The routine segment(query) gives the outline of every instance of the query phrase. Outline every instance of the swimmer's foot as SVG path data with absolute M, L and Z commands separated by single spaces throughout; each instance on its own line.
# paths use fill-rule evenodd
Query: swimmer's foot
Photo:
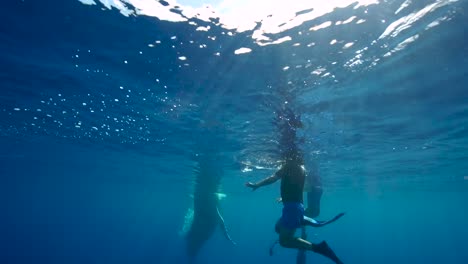
M 337 257 L 333 251 L 328 245 L 326 242 L 327 241 L 322 241 L 322 242 L 318 244 L 314 244 L 312 251 L 314 251 L 314 252 L 324 256 L 332 260 L 337 264 L 343 264 L 343 262 Z

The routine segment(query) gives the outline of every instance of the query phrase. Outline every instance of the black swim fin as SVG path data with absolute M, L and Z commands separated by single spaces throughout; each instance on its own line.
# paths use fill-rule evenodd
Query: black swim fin
M 313 249 L 314 252 L 324 256 L 330 259 L 336 263 L 337 264 L 343 264 L 343 263 L 336 255 L 326 242 L 327 241 L 323 241 L 320 243 L 315 245 Z

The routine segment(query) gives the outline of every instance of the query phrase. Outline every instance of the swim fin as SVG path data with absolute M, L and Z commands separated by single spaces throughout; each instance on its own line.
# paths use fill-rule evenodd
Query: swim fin
M 324 256 L 330 259 L 336 263 L 337 264 L 343 264 L 343 263 L 336 255 L 326 242 L 327 241 L 323 241 L 320 243 L 315 245 L 313 249 L 314 252 Z
M 322 227 L 329 224 L 334 222 L 341 218 L 341 217 L 345 215 L 345 213 L 340 213 L 332 219 L 331 220 L 323 221 L 317 220 L 304 216 L 304 219 L 303 224 L 309 226 L 318 227 Z

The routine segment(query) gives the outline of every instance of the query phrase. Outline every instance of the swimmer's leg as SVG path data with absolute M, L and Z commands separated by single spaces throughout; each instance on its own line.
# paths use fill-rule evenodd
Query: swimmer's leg
M 282 247 L 295 249 L 312 251 L 324 256 L 332 260 L 337 264 L 344 264 L 338 258 L 325 241 L 318 244 L 314 244 L 304 239 L 298 237 L 294 237 L 295 233 L 295 229 L 289 229 L 282 226 L 279 222 L 275 225 L 275 230 L 279 235 L 279 242 Z
M 283 247 L 288 248 L 292 248 L 302 250 L 311 250 L 312 245 L 313 244 L 303 239 L 295 237 L 295 233 L 296 229 L 292 229 L 286 228 L 280 223 L 281 218 L 280 220 L 278 220 L 275 226 L 275 230 L 279 235 L 279 244 Z

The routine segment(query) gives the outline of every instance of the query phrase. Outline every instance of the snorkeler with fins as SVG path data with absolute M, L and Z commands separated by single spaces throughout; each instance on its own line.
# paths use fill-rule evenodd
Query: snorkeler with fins
M 283 149 L 283 163 L 280 169 L 272 175 L 256 183 L 247 182 L 246 186 L 254 190 L 274 183 L 281 179 L 281 200 L 283 204 L 282 215 L 275 225 L 275 230 L 279 237 L 279 244 L 284 247 L 306 251 L 311 251 L 324 256 L 339 264 L 343 263 L 325 241 L 315 244 L 303 238 L 295 237 L 295 232 L 297 228 L 302 228 L 306 226 L 321 227 L 329 224 L 337 220 L 342 217 L 345 213 L 340 213 L 332 219 L 327 221 L 319 221 L 305 215 L 305 211 L 303 203 L 303 195 L 306 178 L 306 172 L 303 161 L 302 154 L 297 147 L 295 143 L 296 133 L 296 129 L 302 127 L 300 120 L 293 114 L 289 114 L 287 118 L 281 117 L 285 120 L 283 128 L 288 128 L 282 131 L 282 140 L 286 148 Z M 318 215 L 321 192 L 321 188 L 317 188 L 311 192 L 309 204 L 311 207 L 308 212 L 311 215 Z M 302 256 L 305 261 L 305 256 L 298 255 L 298 262 Z M 306 237 L 304 228 L 302 237 Z M 273 245 L 269 253 L 272 254 Z M 292 111 L 285 111 L 287 113 Z

